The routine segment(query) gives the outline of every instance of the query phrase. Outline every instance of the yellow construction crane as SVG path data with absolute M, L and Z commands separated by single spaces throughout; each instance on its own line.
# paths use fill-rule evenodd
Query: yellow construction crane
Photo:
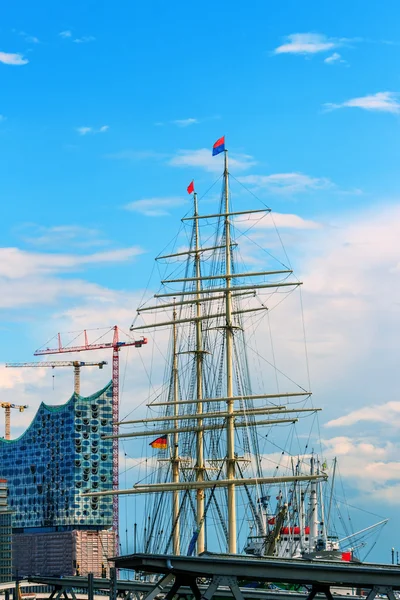
M 5 439 L 9 440 L 10 438 L 10 430 L 11 412 L 11 408 L 20 410 L 19 411 L 19 412 L 23 412 L 24 410 L 28 408 L 28 406 L 26 405 L 18 405 L 6 402 L 1 402 L 0 407 L 5 409 Z
M 36 367 L 40 368 L 45 367 L 49 367 L 53 368 L 60 367 L 74 367 L 74 392 L 79 395 L 80 393 L 80 368 L 87 366 L 96 366 L 100 369 L 102 369 L 104 365 L 108 365 L 106 361 L 96 362 L 68 361 L 43 361 L 41 362 L 11 363 L 6 363 L 5 367 L 14 367 L 18 368 L 23 367 Z

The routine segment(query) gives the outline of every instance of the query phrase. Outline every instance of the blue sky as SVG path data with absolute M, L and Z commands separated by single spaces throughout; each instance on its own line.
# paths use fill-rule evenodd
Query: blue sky
M 366 508 L 365 493 L 372 493 L 379 512 L 393 517 L 400 486 L 396 422 L 400 401 L 394 375 L 398 362 L 398 283 L 399 190 L 400 39 L 398 35 L 399 6 L 396 1 L 323 3 L 308 1 L 192 3 L 182 2 L 41 2 L 40 8 L 25 0 L 7 7 L 0 28 L 0 163 L 1 235 L 0 361 L 30 360 L 33 351 L 61 328 L 69 330 L 118 323 L 127 330 L 142 290 L 146 287 L 154 256 L 172 239 L 181 218 L 190 208 L 186 187 L 193 177 L 200 195 L 220 176 L 218 158 L 212 163 L 210 147 L 224 133 L 230 153 L 232 173 L 273 209 L 290 257 L 304 283 L 305 310 L 316 404 L 324 406 L 323 430 L 327 451 L 342 455 L 349 484 Z M 49 377 L 37 372 L 8 373 L 2 370 L 3 397 L 28 401 L 33 409 L 41 399 L 56 401 Z M 59 373 L 56 392 L 67 397 L 71 389 L 68 375 Z M 375 558 L 385 558 L 396 541 L 387 533 Z M 94 373 L 87 378 L 87 394 L 104 384 Z M 335 421 L 351 411 L 368 410 L 337 425 Z M 359 472 L 371 473 L 361 483 Z

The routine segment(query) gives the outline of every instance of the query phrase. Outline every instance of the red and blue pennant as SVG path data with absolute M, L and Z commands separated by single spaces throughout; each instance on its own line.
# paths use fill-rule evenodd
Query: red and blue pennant
M 224 152 L 225 148 L 225 135 L 217 140 L 213 146 L 212 155 L 214 156 Z

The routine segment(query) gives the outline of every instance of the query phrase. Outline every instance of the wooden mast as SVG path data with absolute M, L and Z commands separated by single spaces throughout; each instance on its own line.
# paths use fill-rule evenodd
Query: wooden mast
M 196 314 L 197 318 L 196 325 L 196 384 L 197 412 L 199 428 L 196 435 L 196 481 L 200 482 L 204 481 L 204 432 L 202 428 L 203 422 L 201 416 L 203 412 L 203 348 L 201 314 L 201 282 L 199 232 L 199 221 L 195 218 L 195 256 L 196 288 Z M 196 514 L 198 535 L 197 542 L 197 553 L 199 554 L 205 551 L 205 532 L 204 519 L 205 495 L 203 489 L 197 489 L 196 498 L 197 509 Z M 194 196 L 194 217 L 198 216 L 197 195 L 195 191 Z
M 178 424 L 178 420 L 179 404 L 178 406 L 179 394 L 178 364 L 177 341 L 177 329 L 176 327 L 177 313 L 174 308 L 173 317 L 174 322 L 173 327 L 173 392 L 174 414 L 176 418 L 174 422 L 175 431 L 173 435 L 172 466 L 172 481 L 175 483 L 179 483 L 179 433 L 177 430 Z M 180 494 L 180 490 L 174 490 L 172 499 L 173 509 L 173 520 L 172 524 L 173 528 L 173 554 L 178 555 L 180 554 L 180 529 L 179 516 Z
M 227 446 L 227 454 L 226 458 L 227 464 L 227 480 L 230 482 L 227 487 L 228 499 L 228 552 L 235 555 L 237 551 L 236 540 L 236 517 L 235 470 L 234 422 L 233 379 L 233 339 L 231 273 L 231 236 L 229 216 L 229 185 L 228 162 L 228 151 L 224 149 L 224 197 L 225 227 L 225 278 L 226 338 L 226 399 L 228 416 L 226 420 Z

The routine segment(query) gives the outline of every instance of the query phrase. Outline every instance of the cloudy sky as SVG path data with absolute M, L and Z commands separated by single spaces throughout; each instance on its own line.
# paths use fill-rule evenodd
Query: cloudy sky
M 205 192 L 220 176 L 221 162 L 211 158 L 210 147 L 219 136 L 226 134 L 232 174 L 275 211 L 275 219 L 296 273 L 304 283 L 303 299 L 311 377 L 315 404 L 322 407 L 321 436 L 326 457 L 338 456 L 351 499 L 366 509 L 393 519 L 371 556 L 377 560 L 389 560 L 390 548 L 397 545 L 400 526 L 396 511 L 400 489 L 399 441 L 400 403 L 398 380 L 400 311 L 400 236 L 399 123 L 400 105 L 398 3 L 393 0 L 322 3 L 315 0 L 267 2 L 255 0 L 244 8 L 241 2 L 166 3 L 154 0 L 144 3 L 85 0 L 56 3 L 44 0 L 40 8 L 26 0 L 7 7 L 0 29 L 0 186 L 2 235 L 0 253 L 0 361 L 26 361 L 57 332 L 118 325 L 127 331 L 152 269 L 152 258 L 167 245 L 189 207 L 186 186 L 194 177 L 198 191 Z M 1 370 L 2 399 L 31 406 L 23 415 L 14 415 L 14 434 L 21 433 L 41 401 L 62 403 L 72 391 L 72 373 L 42 369 Z M 126 412 L 149 391 L 145 368 L 152 352 L 130 350 L 122 362 L 122 412 Z M 83 375 L 82 392 L 88 394 L 106 384 L 110 373 L 88 370 Z M 261 230 L 268 247 L 268 227 Z M 111 356 L 98 354 L 95 359 L 110 360 Z

